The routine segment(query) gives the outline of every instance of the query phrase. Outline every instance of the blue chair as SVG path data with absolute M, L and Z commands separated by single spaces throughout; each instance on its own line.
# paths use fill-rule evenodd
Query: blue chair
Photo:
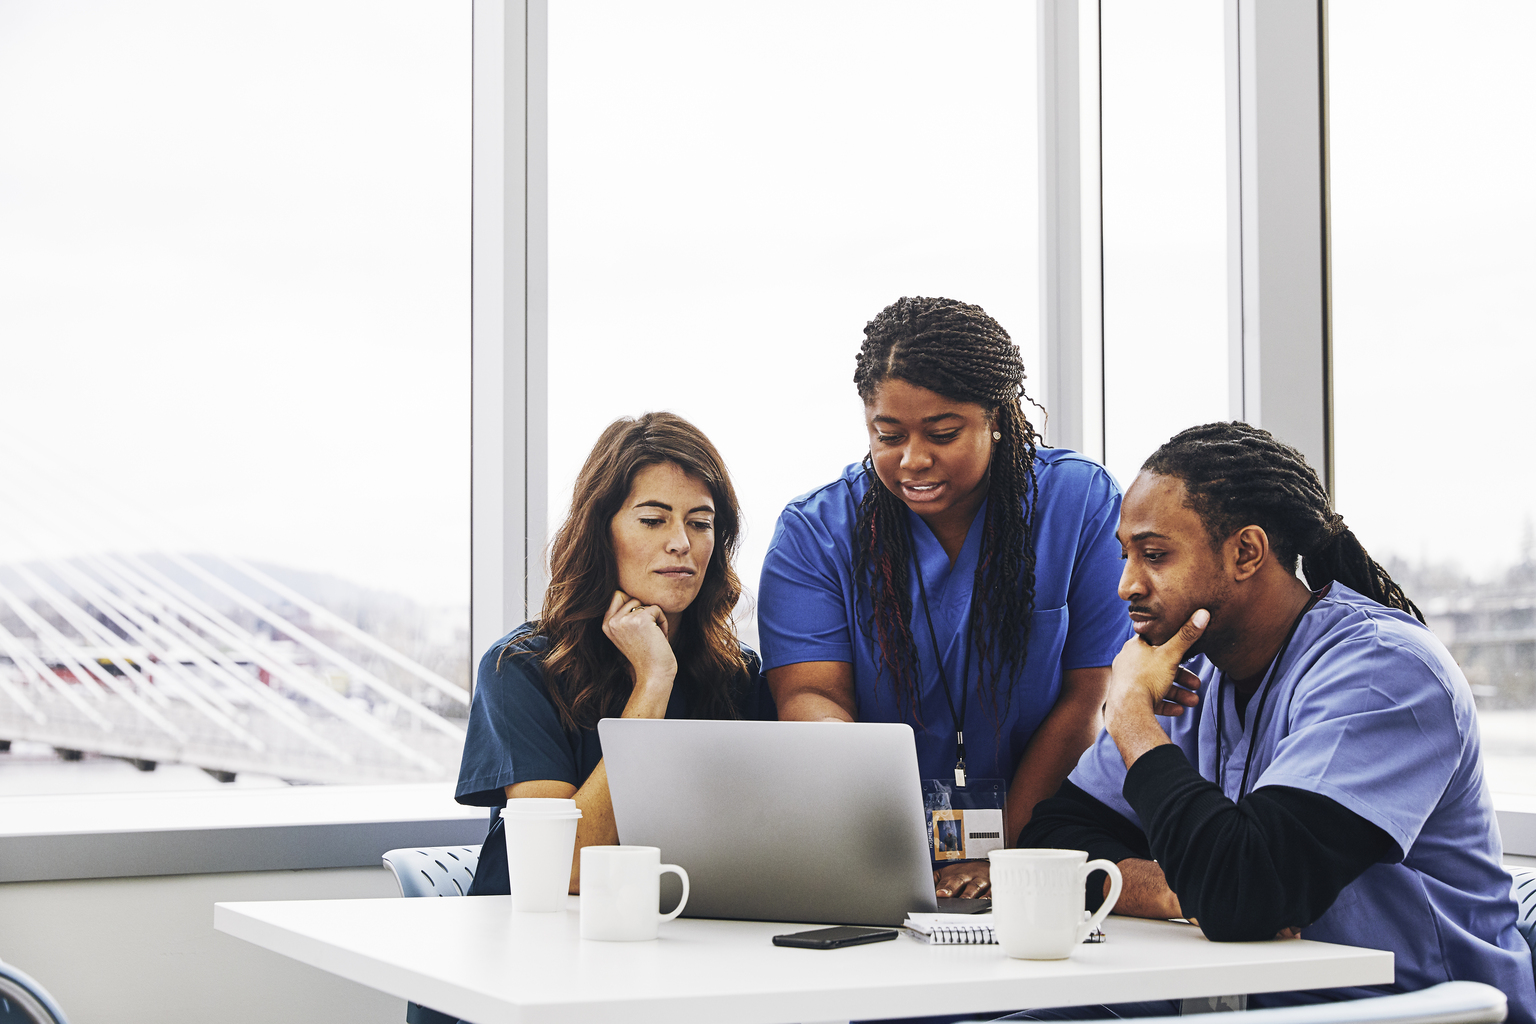
M 62 1011 L 46 991 L 38 983 L 15 967 L 0 960 L 0 1024 L 68 1024 L 67 1019 Z
M 392 871 L 403 897 L 440 896 L 462 896 L 468 892 L 478 863 L 481 846 L 431 848 L 405 848 L 388 851 L 383 856 L 383 865 Z M 430 1008 L 408 1001 L 406 1017 L 407 1024 L 458 1024 L 458 1019 Z
M 1517 905 L 1517 927 L 1532 950 L 1533 970 L 1536 970 L 1536 869 L 1522 868 L 1510 869 L 1513 880 L 1512 894 Z
M 383 864 L 393 872 L 403 897 L 438 896 L 459 896 L 467 894 L 478 863 L 481 846 L 431 848 L 405 848 L 388 851 L 383 856 Z

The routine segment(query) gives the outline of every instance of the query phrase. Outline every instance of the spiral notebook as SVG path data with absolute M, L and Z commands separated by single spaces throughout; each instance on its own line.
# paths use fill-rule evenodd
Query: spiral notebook
M 996 944 L 997 940 L 988 915 L 947 914 L 941 913 L 909 913 L 903 924 L 909 935 L 926 943 L 943 945 L 954 944 Z M 1102 943 L 1106 937 L 1101 929 L 1095 928 L 1084 943 Z
M 997 941 L 988 915 L 976 915 L 934 913 L 909 913 L 902 926 L 914 937 L 931 944 L 995 944 Z

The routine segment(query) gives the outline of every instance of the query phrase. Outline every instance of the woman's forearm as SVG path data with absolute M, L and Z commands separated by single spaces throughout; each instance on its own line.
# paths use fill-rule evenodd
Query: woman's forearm
M 580 892 L 580 851 L 589 846 L 617 845 L 618 837 L 612 806 L 605 761 L 601 760 L 579 788 L 554 780 L 529 781 L 505 787 L 508 798 L 548 797 L 573 799 L 582 815 L 578 822 L 571 872 L 569 892 L 575 894 Z M 636 683 L 620 716 L 626 718 L 664 718 L 671 693 L 672 677 Z
M 601 760 L 574 796 L 577 806 L 582 812 L 582 817 L 578 822 L 576 850 L 572 865 L 570 893 L 580 893 L 580 850 L 588 846 L 618 845 L 619 839 L 612 806 L 605 760 Z M 647 683 L 637 682 L 620 717 L 661 719 L 665 717 L 671 694 L 673 679 L 669 677 Z
M 574 793 L 574 801 L 583 814 L 578 822 L 575 851 L 572 864 L 569 892 L 575 894 L 580 892 L 580 851 L 589 846 L 604 846 L 617 845 L 619 840 L 610 797 L 605 761 L 600 761 L 583 785 Z
M 784 666 L 767 671 L 766 676 L 781 721 L 856 721 L 856 703 L 851 664 L 842 662 L 808 662 Z
M 810 692 L 803 692 L 787 699 L 783 704 L 778 706 L 778 713 L 780 721 L 821 721 L 834 720 L 850 722 L 854 720 L 852 713 L 838 702 L 822 694 Z
M 559 780 L 534 780 L 507 786 L 505 791 L 509 799 L 528 798 L 573 799 L 582 816 L 578 821 L 571 869 L 569 893 L 579 893 L 580 871 L 580 850 L 588 846 L 617 845 L 617 834 L 610 797 L 605 765 L 601 760 L 580 788 Z
M 1057 702 L 1032 737 L 1016 769 L 1008 791 L 1004 839 L 1010 847 L 1014 845 L 1037 804 L 1055 794 L 1082 754 L 1096 739 L 1102 724 L 1101 710 L 1109 678 L 1108 667 L 1072 670 L 1063 673 L 1063 686 Z
M 670 701 L 674 679 L 673 675 L 663 675 L 653 679 L 638 680 L 633 687 L 631 694 L 619 717 L 626 718 L 641 718 L 658 719 L 665 718 L 667 707 Z

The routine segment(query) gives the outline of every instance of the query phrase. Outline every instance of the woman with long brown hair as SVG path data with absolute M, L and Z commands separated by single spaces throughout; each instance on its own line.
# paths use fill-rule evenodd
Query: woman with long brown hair
M 723 460 L 703 433 L 676 414 L 652 413 L 615 421 L 601 435 L 576 480 L 570 512 L 551 544 L 550 580 L 540 617 L 513 630 L 485 654 L 479 667 L 456 798 L 462 804 L 499 807 L 522 797 L 574 798 L 581 813 L 576 848 L 618 842 L 596 725 L 600 718 L 773 718 L 772 706 L 760 682 L 758 655 L 738 642 L 730 615 L 742 590 L 732 565 L 740 527 L 740 509 Z M 506 893 L 505 837 L 499 816 L 486 837 L 472 894 Z M 571 892 L 579 892 L 579 856 L 573 859 Z

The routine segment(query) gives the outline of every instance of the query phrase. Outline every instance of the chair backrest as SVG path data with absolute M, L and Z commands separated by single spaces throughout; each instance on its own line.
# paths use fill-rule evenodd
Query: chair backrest
M 69 1024 L 62 1011 L 45 990 L 26 974 L 0 960 L 0 1021 L 30 1024 Z
M 383 856 L 383 864 L 392 870 L 403 897 L 436 896 L 459 896 L 467 893 L 473 880 L 480 853 L 481 846 L 461 846 L 432 848 L 405 848 L 388 851 Z
M 1532 950 L 1533 971 L 1536 971 L 1536 869 L 1524 868 L 1512 868 L 1511 873 L 1513 880 L 1512 894 L 1517 905 L 1517 927 Z
M 481 846 L 404 848 L 387 851 L 381 860 L 393 873 L 403 897 L 438 896 L 460 896 L 468 893 L 478 862 Z M 409 1001 L 406 1014 L 407 1024 L 455 1024 L 457 1017 Z

